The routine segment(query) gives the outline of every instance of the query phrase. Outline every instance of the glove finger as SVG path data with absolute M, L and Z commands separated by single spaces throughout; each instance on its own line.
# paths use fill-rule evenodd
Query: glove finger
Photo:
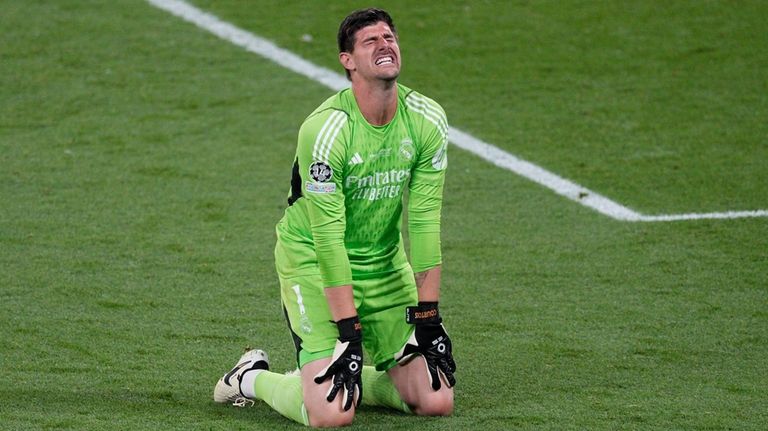
M 332 402 L 335 398 L 340 389 L 342 388 L 343 384 L 344 383 L 337 379 L 335 379 L 333 384 L 331 386 L 328 393 L 327 398 L 326 398 L 328 402 Z
M 314 382 L 318 384 L 322 383 L 334 374 L 335 367 L 333 367 L 331 363 L 329 366 L 319 372 L 314 378 Z
M 444 377 L 447 384 L 449 388 L 455 386 L 456 381 L 453 372 L 450 371 L 443 367 L 441 367 L 440 370 L 441 375 Z
M 356 393 L 354 394 L 355 398 L 355 406 L 358 407 L 361 405 L 362 397 L 362 383 L 359 381 L 355 383 L 354 392 Z
M 349 382 L 347 382 L 344 386 L 343 392 L 343 396 L 344 402 L 343 409 L 344 411 L 348 411 L 351 407 L 353 402 L 353 399 L 354 391 L 349 389 Z
M 439 369 L 447 376 L 453 376 L 456 369 L 455 367 L 455 363 L 450 355 L 440 359 L 438 365 Z
M 437 369 L 435 364 L 431 361 L 424 357 L 425 362 L 430 383 L 431 387 L 435 392 L 441 388 L 441 384 Z
M 445 359 L 446 359 L 447 364 L 446 364 L 451 373 L 455 372 L 456 370 L 456 365 L 452 355 L 448 355 Z

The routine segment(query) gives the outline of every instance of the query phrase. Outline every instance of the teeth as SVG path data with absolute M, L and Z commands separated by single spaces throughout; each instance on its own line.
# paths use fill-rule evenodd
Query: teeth
M 384 64 L 387 63 L 393 63 L 393 61 L 391 57 L 383 57 L 379 59 L 378 59 L 375 64 L 378 65 Z

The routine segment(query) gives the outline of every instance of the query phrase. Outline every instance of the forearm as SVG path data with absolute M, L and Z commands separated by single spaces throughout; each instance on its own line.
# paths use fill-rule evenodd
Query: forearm
M 439 265 L 422 272 L 420 272 L 415 274 L 415 278 L 418 292 L 418 298 L 420 302 L 438 302 L 439 300 L 441 272 L 441 266 Z
M 324 293 L 330 309 L 333 320 L 337 322 L 343 319 L 356 316 L 358 314 L 354 304 L 354 298 L 352 284 L 344 285 L 325 288 Z
M 414 325 L 414 330 L 408 341 L 395 356 L 395 360 L 402 364 L 406 363 L 417 354 L 424 358 L 430 385 L 434 391 L 439 391 L 444 383 L 450 388 L 454 386 L 456 381 L 454 374 L 456 367 L 452 354 L 452 343 L 442 323 L 442 319 L 438 310 L 438 306 L 441 266 L 437 266 L 415 274 L 418 292 L 419 302 L 417 306 L 406 307 L 406 323 Z

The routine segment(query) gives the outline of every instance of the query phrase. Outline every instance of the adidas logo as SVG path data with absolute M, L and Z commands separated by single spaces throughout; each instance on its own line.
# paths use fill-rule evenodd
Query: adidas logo
M 364 162 L 362 158 L 359 153 L 356 152 L 350 160 L 349 163 L 349 165 L 355 165 L 360 164 Z

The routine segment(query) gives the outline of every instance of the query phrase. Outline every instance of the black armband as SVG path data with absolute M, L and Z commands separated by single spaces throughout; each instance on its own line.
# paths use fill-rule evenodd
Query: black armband
M 438 302 L 422 302 L 420 301 L 416 307 L 406 307 L 406 322 L 410 324 L 439 323 L 443 322 L 439 314 L 438 306 Z
M 362 338 L 362 326 L 358 316 L 353 317 L 347 318 L 335 322 L 337 326 L 339 334 L 339 340 L 343 342 L 350 341 L 360 341 Z

